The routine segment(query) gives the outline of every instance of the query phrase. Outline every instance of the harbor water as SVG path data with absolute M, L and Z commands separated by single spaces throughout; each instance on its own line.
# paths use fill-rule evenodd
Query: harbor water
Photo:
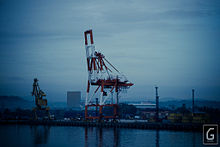
M 114 128 L 85 127 L 63 126 L 41 126 L 19 125 L 0 125 L 0 147 L 22 147 L 26 146 L 33 147 L 37 146 L 48 147 L 97 147 L 132 147 L 169 147 L 181 146 L 184 147 L 192 147 L 203 146 L 202 139 L 202 132 L 187 132 L 179 131 L 157 130 L 146 130 L 136 129 Z

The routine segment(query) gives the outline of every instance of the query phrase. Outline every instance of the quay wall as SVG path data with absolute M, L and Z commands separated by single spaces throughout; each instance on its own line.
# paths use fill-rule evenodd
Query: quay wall
M 101 122 L 81 121 L 73 121 L 53 120 L 0 120 L 0 125 L 14 124 L 23 125 L 39 125 L 58 126 L 75 126 L 94 127 L 115 128 L 113 127 L 121 128 L 125 128 L 144 129 L 152 129 L 167 130 L 186 131 L 202 131 L 203 124 L 187 123 L 170 123 L 152 122 L 154 123 L 146 122 Z

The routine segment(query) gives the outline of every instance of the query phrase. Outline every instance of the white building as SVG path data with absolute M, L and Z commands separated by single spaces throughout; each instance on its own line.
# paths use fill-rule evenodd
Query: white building
M 80 109 L 81 94 L 81 92 L 79 91 L 68 91 L 67 94 L 67 104 L 68 108 L 75 109 Z

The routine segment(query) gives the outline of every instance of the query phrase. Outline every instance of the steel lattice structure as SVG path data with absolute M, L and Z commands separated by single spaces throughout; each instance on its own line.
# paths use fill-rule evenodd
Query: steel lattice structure
M 87 61 L 88 73 L 88 81 L 86 98 L 85 105 L 85 119 L 96 119 L 109 118 L 116 119 L 118 116 L 119 92 L 123 89 L 128 89 L 129 87 L 133 85 L 133 83 L 129 82 L 126 77 L 115 68 L 105 57 L 102 53 L 96 51 L 95 48 L 93 37 L 92 30 L 88 30 L 84 32 L 85 40 L 85 45 Z M 102 111 L 103 107 L 113 107 L 114 109 L 114 115 L 110 116 L 103 116 L 103 112 Z M 99 108 L 99 116 L 88 116 L 88 107 L 94 107 Z M 99 103 L 93 104 L 92 101 L 93 97 L 100 89 L 100 92 Z M 91 92 L 90 87 L 92 86 L 96 87 L 95 91 L 94 91 L 91 96 Z M 112 102 L 109 104 L 106 103 L 107 98 L 108 99 L 111 98 Z M 113 101 L 114 99 L 115 101 L 114 103 Z
M 47 99 L 43 97 L 46 97 L 46 95 L 40 88 L 38 83 L 38 79 L 36 77 L 34 80 L 33 87 L 32 96 L 35 96 L 35 103 L 36 107 L 34 109 L 33 107 L 34 115 L 34 119 L 38 119 L 37 115 L 37 111 L 45 111 L 47 113 L 48 117 L 48 119 L 50 119 L 50 115 L 49 110 L 50 109 L 47 105 Z

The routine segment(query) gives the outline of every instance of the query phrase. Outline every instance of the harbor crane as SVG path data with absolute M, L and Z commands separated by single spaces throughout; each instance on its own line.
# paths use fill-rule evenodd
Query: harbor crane
M 129 82 L 124 74 L 123 74 L 110 63 L 102 53 L 95 50 L 95 46 L 94 43 L 92 30 L 88 30 L 84 32 L 85 42 L 86 55 L 87 61 L 88 79 L 86 96 L 85 107 L 85 119 L 100 119 L 98 120 L 105 119 L 117 119 L 119 116 L 118 112 L 119 102 L 119 94 L 121 90 L 126 89 L 127 89 L 133 85 L 133 83 Z M 88 108 L 90 107 L 94 107 L 99 108 L 99 116 L 94 116 L 88 115 Z M 114 112 L 114 114 L 110 116 L 105 116 L 103 113 L 103 108 L 105 107 L 109 107 L 113 108 Z M 99 98 L 99 102 L 93 103 L 94 95 L 97 95 L 95 94 L 100 94 Z M 94 92 L 91 92 L 91 88 L 89 88 L 93 86 L 95 88 Z M 110 104 L 109 102 L 107 103 L 110 99 Z
M 32 96 L 35 96 L 35 103 L 36 107 L 33 108 L 34 115 L 34 119 L 38 119 L 37 112 L 38 111 L 42 111 L 47 113 L 48 117 L 48 119 L 50 119 L 50 115 L 49 110 L 50 109 L 47 105 L 47 99 L 43 97 L 46 97 L 46 95 L 40 88 L 38 83 L 38 79 L 36 77 L 34 80 L 33 87 Z

